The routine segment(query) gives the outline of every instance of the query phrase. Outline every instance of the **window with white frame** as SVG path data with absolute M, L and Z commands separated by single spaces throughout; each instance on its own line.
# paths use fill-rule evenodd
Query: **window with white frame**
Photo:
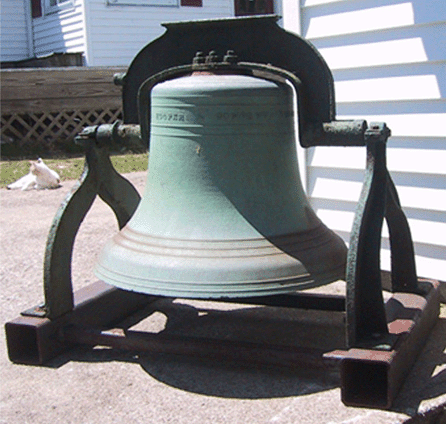
M 175 7 L 179 6 L 179 0 L 107 0 L 107 5 L 112 6 L 166 6 Z
M 75 0 L 30 0 L 31 4 L 31 12 L 32 18 L 39 18 L 45 15 L 56 13 L 60 11 L 65 9 L 74 7 Z
M 43 0 L 45 6 L 44 11 L 45 9 L 45 14 L 54 13 L 64 9 L 70 7 L 74 6 L 74 0 Z

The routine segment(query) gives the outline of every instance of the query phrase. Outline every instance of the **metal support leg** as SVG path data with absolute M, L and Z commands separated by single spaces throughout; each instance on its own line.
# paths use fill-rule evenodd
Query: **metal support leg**
M 379 339 L 388 334 L 382 291 L 380 261 L 380 245 L 382 225 L 385 213 L 388 172 L 387 174 L 385 153 L 387 137 L 391 134 L 385 125 L 372 124 L 372 129 L 366 132 L 367 158 L 366 177 L 356 213 L 349 248 L 347 266 L 347 301 L 346 305 L 347 315 L 347 346 L 354 346 L 375 339 Z
M 62 204 L 57 212 L 50 230 L 47 242 L 44 267 L 44 284 L 45 306 L 27 312 L 30 314 L 55 319 L 73 310 L 73 294 L 71 276 L 71 264 L 73 247 L 76 235 L 81 224 L 97 195 L 101 197 L 113 210 L 117 218 L 119 227 L 123 227 L 133 214 L 140 200 L 140 196 L 132 184 L 116 172 L 111 163 L 106 147 L 98 147 L 93 141 L 87 144 L 85 168 L 80 180 Z

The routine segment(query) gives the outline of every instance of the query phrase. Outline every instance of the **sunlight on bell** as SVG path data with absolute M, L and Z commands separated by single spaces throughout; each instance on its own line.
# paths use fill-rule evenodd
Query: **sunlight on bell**
M 346 249 L 343 241 L 317 218 L 304 193 L 299 176 L 294 131 L 293 90 L 287 85 L 241 75 L 207 75 L 199 74 L 159 83 L 152 91 L 151 112 L 150 152 L 146 187 L 138 209 L 125 227 L 107 243 L 98 261 L 96 275 L 106 282 L 121 288 L 148 294 L 177 297 L 217 299 L 278 294 L 329 283 L 345 277 Z

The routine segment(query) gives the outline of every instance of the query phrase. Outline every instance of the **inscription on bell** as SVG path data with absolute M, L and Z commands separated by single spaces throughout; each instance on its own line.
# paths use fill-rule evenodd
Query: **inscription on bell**
M 156 116 L 156 120 L 161 122 L 165 121 L 184 122 L 185 122 L 186 118 L 184 114 L 174 113 L 157 113 Z
M 165 125 L 169 123 L 173 125 L 190 124 L 202 124 L 206 123 L 215 125 L 231 123 L 253 123 L 261 125 L 273 123 L 279 123 L 282 121 L 287 121 L 293 116 L 293 112 L 288 109 L 262 110 L 262 107 L 255 111 L 255 107 L 250 107 L 251 110 L 243 110 L 245 109 L 211 111 L 204 108 L 197 108 L 193 110 L 168 109 L 160 107 L 158 111 L 154 111 L 152 118 L 153 125 L 159 123 Z

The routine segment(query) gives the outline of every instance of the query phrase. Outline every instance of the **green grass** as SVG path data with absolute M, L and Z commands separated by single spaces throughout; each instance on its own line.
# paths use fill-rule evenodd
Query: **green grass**
M 68 158 L 44 159 L 45 164 L 56 171 L 60 176 L 62 181 L 78 179 L 83 171 L 84 165 L 84 157 L 78 157 L 76 158 Z M 2 188 L 29 173 L 29 160 L 2 160 L 0 163 L 0 186 Z M 147 169 L 147 164 L 148 154 L 126 154 L 111 156 L 111 160 L 114 166 L 119 173 L 128 173 L 132 172 L 143 171 Z

